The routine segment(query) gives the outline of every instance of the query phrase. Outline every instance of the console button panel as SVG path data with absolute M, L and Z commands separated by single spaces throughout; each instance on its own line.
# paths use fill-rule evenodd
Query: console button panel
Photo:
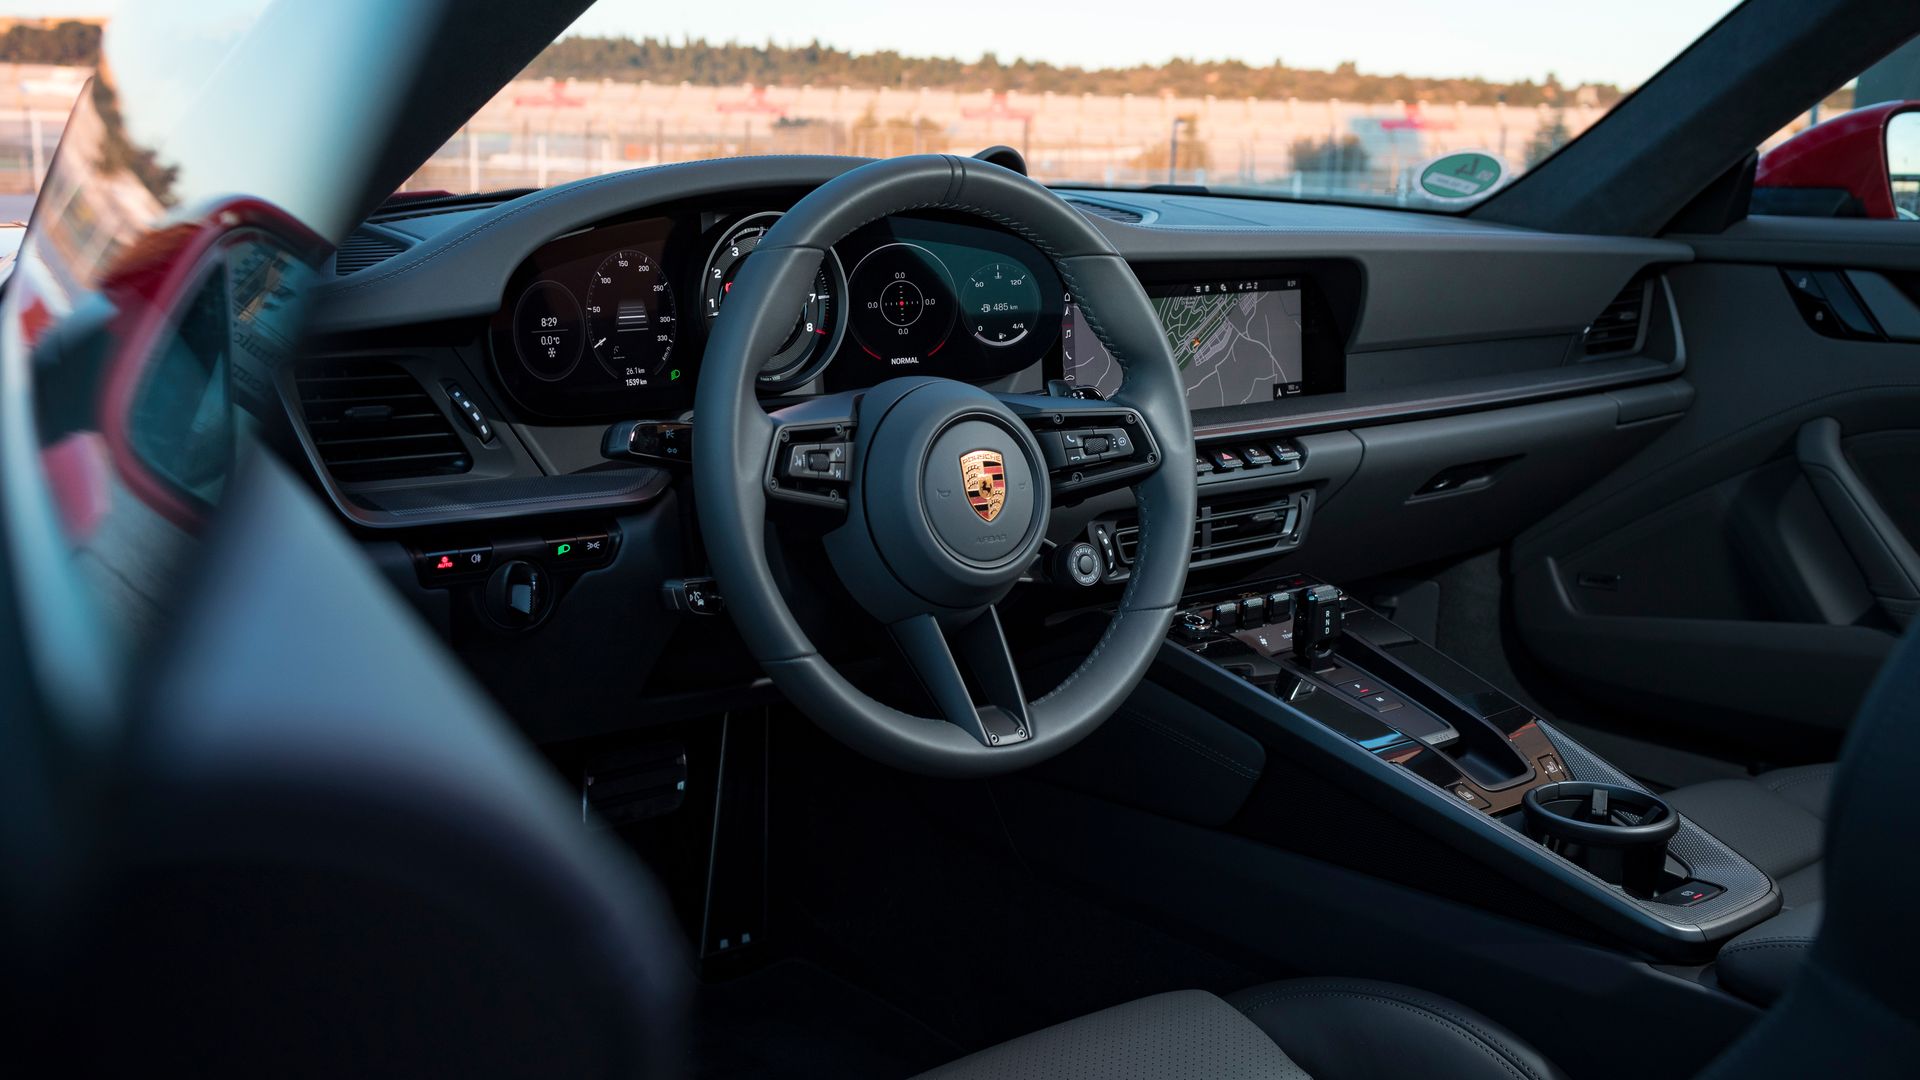
M 585 571 L 611 563 L 618 546 L 618 533 L 609 529 L 582 533 L 567 532 L 553 537 L 527 536 L 500 536 L 489 542 L 452 546 L 433 545 L 410 553 L 420 583 L 429 587 L 449 587 L 471 585 L 484 580 L 496 565 L 516 560 L 531 561 L 555 572 Z
M 1288 439 L 1256 438 L 1252 439 L 1208 440 L 1196 448 L 1195 473 L 1202 482 L 1217 481 L 1228 477 L 1274 475 L 1297 472 L 1304 468 L 1305 453 L 1298 443 Z

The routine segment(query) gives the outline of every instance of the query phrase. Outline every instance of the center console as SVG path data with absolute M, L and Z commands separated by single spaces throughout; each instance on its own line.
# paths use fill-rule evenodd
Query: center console
M 1474 896 L 1512 887 L 1652 954 L 1683 959 L 1777 912 L 1781 899 L 1772 881 L 1742 857 L 1528 708 L 1331 584 L 1298 575 L 1190 598 L 1179 613 L 1154 678 L 1185 700 L 1226 718 L 1260 740 L 1270 757 L 1298 764 L 1304 776 L 1328 780 L 1341 794 L 1310 794 L 1314 800 L 1346 799 L 1360 813 L 1380 810 L 1464 857 L 1448 861 L 1443 851 L 1385 844 L 1357 830 L 1348 846 L 1383 850 L 1335 851 L 1336 858 L 1372 868 L 1379 861 L 1419 862 L 1421 874 L 1478 876 L 1488 882 Z M 1344 828 L 1341 813 L 1319 815 L 1336 834 Z

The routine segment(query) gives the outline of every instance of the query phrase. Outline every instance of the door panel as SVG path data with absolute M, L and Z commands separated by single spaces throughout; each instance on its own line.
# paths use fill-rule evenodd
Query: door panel
M 1920 529 L 1920 343 L 1864 337 L 1816 316 L 1783 269 L 1849 271 L 1906 287 L 1920 244 L 1920 226 L 1899 222 L 1834 222 L 1829 230 L 1798 220 L 1784 233 L 1765 222 L 1734 227 L 1730 237 L 1690 238 L 1704 258 L 1668 272 L 1684 332 L 1688 379 L 1697 390 L 1693 409 L 1633 460 L 1518 539 L 1510 550 L 1514 625 L 1520 642 L 1542 663 L 1599 699 L 1682 735 L 1703 731 L 1731 732 L 1756 755 L 1803 756 L 1832 748 L 1920 595 L 1920 579 L 1904 580 Z

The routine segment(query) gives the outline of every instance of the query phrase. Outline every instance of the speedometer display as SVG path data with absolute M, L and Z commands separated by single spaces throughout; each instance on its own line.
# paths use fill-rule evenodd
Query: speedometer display
M 668 366 L 675 345 L 677 315 L 672 287 L 655 262 L 644 252 L 625 248 L 606 257 L 589 278 L 586 308 L 587 334 L 592 352 L 606 372 L 626 388 L 635 389 L 653 385 L 659 379 L 677 379 L 679 370 Z

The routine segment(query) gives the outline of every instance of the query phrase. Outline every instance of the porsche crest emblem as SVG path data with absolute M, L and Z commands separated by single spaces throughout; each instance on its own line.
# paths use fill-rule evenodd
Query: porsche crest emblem
M 1005 504 L 1006 486 L 1004 461 L 1001 453 L 980 448 L 960 455 L 962 482 L 973 510 L 984 521 L 990 523 L 996 519 Z

